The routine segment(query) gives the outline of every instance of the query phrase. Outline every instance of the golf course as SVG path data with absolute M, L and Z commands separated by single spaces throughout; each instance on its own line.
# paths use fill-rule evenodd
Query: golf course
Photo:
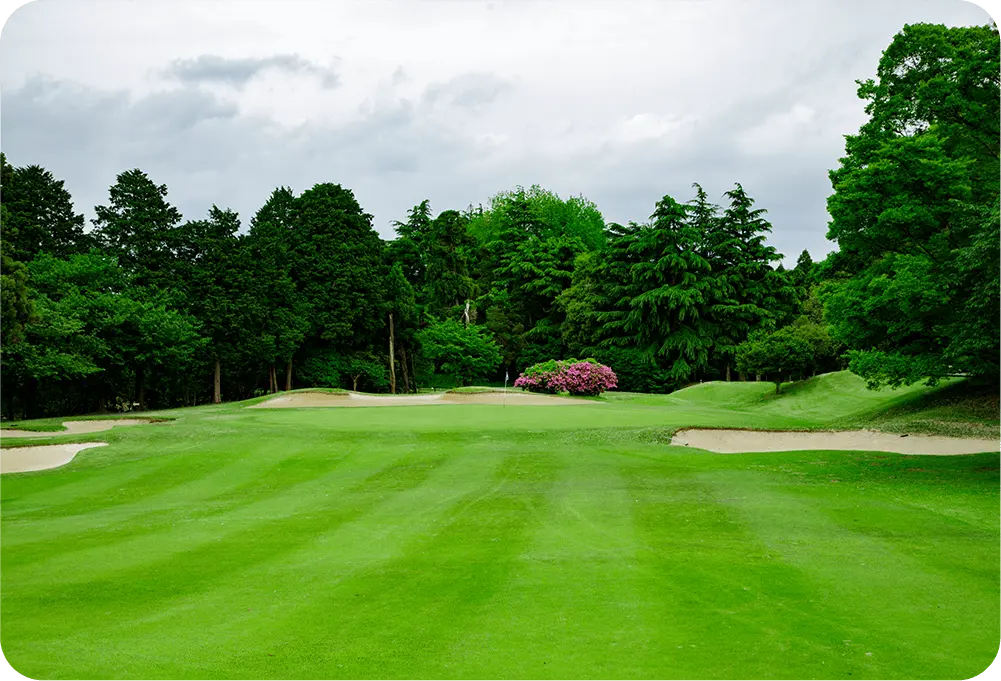
M 295 392 L 232 403 L 129 415 L 160 420 L 95 431 L 62 428 L 60 418 L 12 424 L 39 437 L 3 439 L 3 457 L 21 446 L 105 442 L 50 470 L 3 475 L 0 638 L 7 661 L 25 677 L 47 678 L 970 678 L 990 666 L 999 647 L 999 472 L 997 399 L 960 381 L 871 392 L 854 374 L 836 372 L 776 388 L 767 382 L 703 383 L 666 395 L 609 392 L 599 398 L 518 404 L 518 392 L 495 403 L 430 402 L 387 406 L 268 408 L 267 400 L 337 393 Z M 981 453 L 943 456 L 864 451 L 812 450 L 723 454 L 670 442 L 683 428 L 812 431 L 874 430 L 897 436 L 962 436 L 994 443 Z

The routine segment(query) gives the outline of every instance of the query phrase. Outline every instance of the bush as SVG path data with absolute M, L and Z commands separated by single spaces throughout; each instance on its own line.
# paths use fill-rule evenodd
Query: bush
M 514 386 L 533 392 L 554 393 L 568 393 L 572 395 L 596 396 L 607 390 L 617 387 L 617 379 L 615 373 L 608 367 L 597 362 L 592 358 L 583 360 L 571 359 L 559 361 L 551 360 L 528 367 L 515 382 Z

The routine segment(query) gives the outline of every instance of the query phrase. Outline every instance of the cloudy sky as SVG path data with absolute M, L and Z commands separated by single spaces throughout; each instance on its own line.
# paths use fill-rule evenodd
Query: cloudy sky
M 715 198 L 739 181 L 768 213 L 774 228 L 771 240 L 791 261 L 805 247 L 818 259 L 834 248 L 826 239 L 828 174 L 843 151 L 843 135 L 855 132 L 865 118 L 854 80 L 873 76 L 881 52 L 905 23 L 986 24 L 985 10 L 960 0 L 849 0 L 798 2 L 778 0 L 598 0 L 388 1 L 36 0 L 13 11 L 0 36 L 0 146 L 14 165 L 41 164 L 66 182 L 79 211 L 91 218 L 118 173 L 137 166 L 169 189 L 169 199 L 190 219 L 201 218 L 213 203 L 238 210 L 245 224 L 276 186 L 287 185 L 299 192 L 321 181 L 350 187 L 386 238 L 409 207 L 429 197 L 436 212 L 481 203 L 502 189 L 539 184 L 564 196 L 582 194 L 597 203 L 607 221 L 645 220 L 664 193 L 686 201 L 697 181 Z

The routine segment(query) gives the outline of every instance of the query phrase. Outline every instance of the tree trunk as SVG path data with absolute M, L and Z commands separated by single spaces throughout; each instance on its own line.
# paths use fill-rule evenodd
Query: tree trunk
M 285 391 L 289 391 L 292 390 L 292 358 L 290 357 L 287 365 L 285 387 Z
M 220 359 L 216 357 L 215 362 L 213 388 L 213 403 L 217 404 L 221 403 L 221 366 Z
M 352 390 L 357 393 L 357 385 L 360 375 L 356 375 L 352 377 L 353 382 L 353 386 Z
M 269 391 L 272 393 L 278 393 L 278 385 L 276 367 L 273 361 L 269 369 Z
M 403 392 L 407 393 L 411 392 L 410 385 L 409 374 L 407 364 L 407 358 L 405 350 L 405 344 L 401 343 L 400 349 L 401 359 L 401 368 L 403 376 L 403 380 L 404 388 Z
M 729 362 L 726 367 L 726 381 L 729 382 L 731 381 L 731 368 Z
M 395 365 L 394 348 L 395 342 L 393 318 L 392 311 L 389 314 L 389 356 L 390 382 L 391 394 L 396 394 L 396 386 Z

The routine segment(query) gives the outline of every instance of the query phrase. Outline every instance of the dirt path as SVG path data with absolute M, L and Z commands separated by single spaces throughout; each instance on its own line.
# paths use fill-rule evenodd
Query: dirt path
M 448 404 L 545 405 L 571 405 L 591 404 L 584 400 L 532 393 L 496 392 L 472 393 L 444 393 L 412 395 L 368 395 L 356 393 L 333 394 L 329 393 L 297 393 L 282 395 L 249 407 L 254 408 L 342 407 L 391 406 Z
M 719 453 L 737 453 L 826 450 L 878 451 L 905 454 L 936 455 L 954 455 L 999 451 L 999 440 L 918 435 L 902 435 L 869 431 L 818 432 L 758 431 L 698 429 L 687 429 L 676 432 L 670 444 L 697 448 Z
M 68 421 L 61 423 L 67 430 L 59 431 L 27 431 L 11 429 L 0 430 L 0 438 L 35 438 L 90 433 L 108 430 L 114 427 L 144 425 L 154 422 L 146 419 L 108 419 L 106 420 L 86 420 Z
M 0 449 L 0 474 L 5 473 L 35 471 L 55 468 L 69 463 L 77 453 L 85 449 L 108 445 L 102 442 L 82 443 L 8 448 Z

